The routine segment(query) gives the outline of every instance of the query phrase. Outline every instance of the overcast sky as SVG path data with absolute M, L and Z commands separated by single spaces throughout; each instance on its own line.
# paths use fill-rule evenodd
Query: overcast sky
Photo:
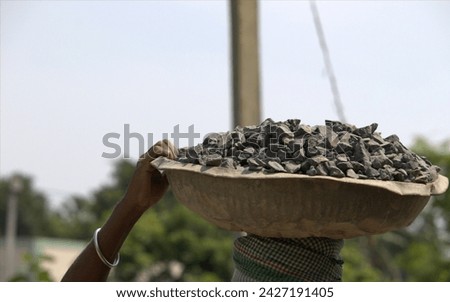
M 231 127 L 230 47 L 228 1 L 1 1 L 0 176 L 8 176 L 17 171 L 33 176 L 38 188 L 48 194 L 56 205 L 74 193 L 86 195 L 101 184 L 108 183 L 114 160 L 103 158 L 101 153 L 113 151 L 102 143 L 105 134 L 116 132 L 121 138 L 115 141 L 124 152 L 124 127 L 145 137 L 151 132 L 155 142 L 179 124 L 180 131 L 187 131 L 190 125 L 203 136 L 209 132 L 226 131 Z M 427 136 L 432 142 L 438 143 L 450 138 L 450 1 L 335 1 L 318 3 L 323 25 L 348 122 L 361 127 L 376 121 L 383 136 L 395 133 L 408 147 L 417 135 Z M 271 117 L 275 120 L 298 118 L 308 125 L 323 124 L 325 119 L 337 119 L 308 1 L 262 1 L 259 7 L 260 27 L 261 83 L 263 118 Z M 132 159 L 139 157 L 137 139 L 130 141 Z

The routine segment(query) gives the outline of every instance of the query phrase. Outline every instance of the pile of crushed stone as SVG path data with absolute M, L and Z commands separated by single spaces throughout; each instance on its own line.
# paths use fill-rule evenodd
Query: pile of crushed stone
M 350 177 L 356 179 L 374 179 L 378 180 L 423 183 L 429 183 L 437 179 L 440 168 L 433 165 L 424 157 L 420 156 L 409 150 L 401 143 L 398 135 L 391 135 L 384 138 L 376 130 L 378 126 L 376 123 L 360 128 L 350 124 L 334 121 L 326 120 L 324 125 L 309 126 L 301 123 L 300 119 L 290 119 L 286 121 L 276 122 L 269 118 L 264 121 L 259 125 L 242 127 L 238 126 L 233 131 L 209 134 L 201 144 L 180 149 L 178 162 L 233 168 L 241 167 L 250 171 L 263 171 L 267 173 L 293 173 L 314 176 Z

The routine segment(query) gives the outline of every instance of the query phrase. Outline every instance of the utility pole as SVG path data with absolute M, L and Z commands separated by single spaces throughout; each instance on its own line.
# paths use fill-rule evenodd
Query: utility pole
M 15 272 L 16 256 L 16 246 L 17 228 L 18 206 L 18 195 L 22 188 L 22 183 L 21 179 L 17 176 L 12 176 L 10 184 L 10 193 L 7 206 L 6 228 L 5 241 L 5 251 L 4 268 L 4 272 L 3 279 L 6 280 L 11 277 L 12 277 Z
M 230 2 L 232 53 L 232 75 L 233 97 L 233 127 L 240 125 L 242 126 L 259 124 L 261 119 L 260 106 L 259 62 L 258 33 L 258 5 L 257 0 L 229 0 Z

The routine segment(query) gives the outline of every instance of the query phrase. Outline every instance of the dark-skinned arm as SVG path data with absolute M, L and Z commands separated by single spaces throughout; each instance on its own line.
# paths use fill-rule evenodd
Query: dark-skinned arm
M 133 227 L 145 211 L 157 203 L 162 197 L 167 189 L 168 185 L 166 177 L 149 164 L 152 160 L 160 156 L 164 156 L 173 159 L 176 157 L 177 152 L 175 147 L 169 142 L 165 140 L 159 142 L 150 148 L 139 160 L 124 197 L 116 204 L 111 214 L 102 227 L 98 234 L 98 244 L 102 253 L 109 262 L 113 263 L 119 252 L 125 240 L 128 236 Z M 91 241 L 80 254 L 66 272 L 61 281 L 106 281 L 111 269 L 101 261 L 95 249 L 94 243 L 91 239 Z

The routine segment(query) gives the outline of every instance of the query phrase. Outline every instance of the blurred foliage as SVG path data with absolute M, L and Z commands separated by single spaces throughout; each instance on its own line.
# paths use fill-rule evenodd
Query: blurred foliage
M 58 220 L 57 214 L 49 209 L 49 203 L 47 198 L 44 193 L 37 191 L 34 187 L 32 179 L 28 176 L 17 174 L 10 177 L 0 179 L 0 234 L 5 234 L 6 230 L 6 214 L 8 205 L 8 201 L 13 193 L 12 186 L 11 185 L 13 178 L 17 178 L 22 186 L 16 195 L 17 201 L 17 213 L 18 211 L 17 224 L 18 228 L 17 230 L 18 236 L 26 237 L 35 236 L 55 236 L 56 224 Z
M 450 190 L 444 194 L 433 197 L 419 216 L 408 228 L 379 235 L 346 240 L 342 254 L 345 262 L 343 277 L 344 281 L 450 281 L 450 224 Z M 435 165 L 441 168 L 441 174 L 450 179 L 450 145 L 449 141 L 436 145 L 429 143 L 426 138 L 420 137 L 415 140 L 411 150 L 419 155 L 424 156 Z
M 116 281 L 230 281 L 233 265 L 231 256 L 232 250 L 233 234 L 213 226 L 179 203 L 169 191 L 159 203 L 144 215 L 136 225 L 121 250 L 121 264 L 112 272 L 110 279 Z M 434 197 L 410 227 L 381 235 L 362 237 L 346 240 L 342 253 L 344 261 L 343 281 L 450 281 L 450 192 Z M 33 188 L 32 180 L 28 177 L 20 175 L 24 187 L 18 195 L 19 216 L 18 220 L 20 236 L 40 236 L 79 239 L 90 241 L 93 230 L 103 224 L 114 206 L 124 194 L 134 169 L 134 164 L 128 161 L 122 160 L 115 163 L 110 184 L 101 186 L 88 197 L 74 196 L 57 209 L 51 209 L 44 194 Z M 442 168 L 441 174 L 450 177 L 450 146 L 448 142 L 440 145 L 433 145 L 423 138 L 418 138 L 411 149 L 418 154 L 426 157 L 434 164 Z M 7 200 L 11 193 L 10 178 L 0 179 L 0 220 L 5 218 Z M 24 261 L 29 271 L 33 272 L 35 280 L 47 281 L 46 273 L 40 266 L 42 259 L 31 258 Z M 4 221 L 0 221 L 0 231 L 4 234 Z M 30 280 L 28 276 L 21 275 L 19 280 Z
M 116 161 L 111 177 L 112 181 L 111 184 L 103 185 L 97 189 L 88 197 L 78 196 L 74 196 L 68 201 L 64 203 L 58 211 L 59 222 L 63 225 L 56 230 L 58 237 L 75 239 L 88 240 L 92 237 L 93 230 L 102 225 L 107 216 L 115 205 L 123 196 L 127 188 L 128 182 L 131 177 L 135 166 L 126 160 Z
M 229 281 L 232 273 L 232 261 L 231 256 L 232 248 L 232 234 L 222 230 L 210 224 L 178 203 L 169 191 L 161 202 L 153 209 L 144 215 L 136 225 L 125 243 L 121 253 L 122 264 L 117 269 L 113 278 L 128 281 L 134 280 L 145 281 Z
M 7 281 L 14 282 L 49 282 L 53 281 L 48 271 L 42 267 L 42 263 L 52 261 L 51 257 L 43 255 L 36 256 L 26 252 L 23 256 L 23 261 L 24 269 L 18 273 L 9 280 Z

